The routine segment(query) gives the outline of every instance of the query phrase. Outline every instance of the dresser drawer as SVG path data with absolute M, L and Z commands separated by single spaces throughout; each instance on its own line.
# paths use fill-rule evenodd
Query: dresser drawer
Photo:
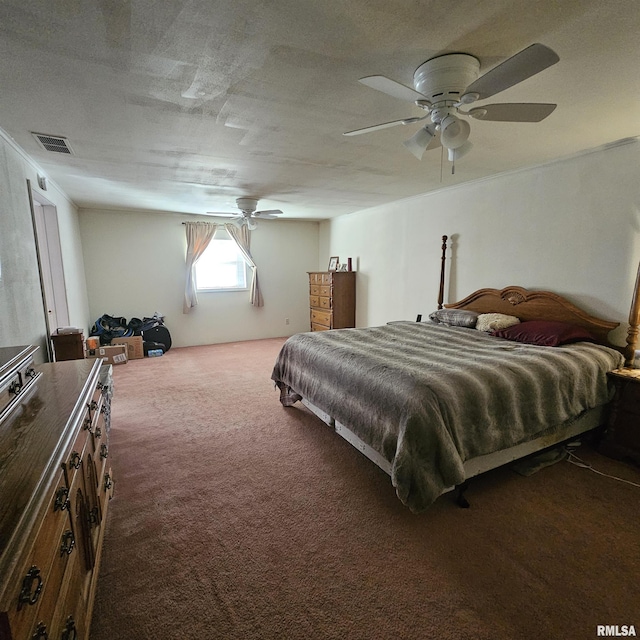
M 86 640 L 85 622 L 86 610 L 88 603 L 88 586 L 86 582 L 88 574 L 83 568 L 81 558 L 75 558 L 69 567 L 60 595 L 56 610 L 53 615 L 51 628 L 53 633 L 49 633 L 49 638 L 57 640 L 62 638 L 71 640 L 75 638 Z
M 69 453 L 63 461 L 62 464 L 65 474 L 67 486 L 71 486 L 74 481 L 75 476 L 82 465 L 82 461 L 87 452 L 92 445 L 87 445 L 87 440 L 90 436 L 87 430 L 81 429 Z
M 312 332 L 321 331 L 325 331 L 329 330 L 329 326 L 320 325 L 315 323 L 311 323 L 311 330 Z
M 322 309 L 331 309 L 332 307 L 332 299 L 329 297 L 319 296 L 318 300 L 318 304 L 317 306 Z
M 40 609 L 57 596 L 61 575 L 55 565 L 59 556 L 64 533 L 72 529 L 69 513 L 69 493 L 64 476 L 61 471 L 57 478 L 34 544 L 23 563 L 22 568 L 12 588 L 12 605 L 8 612 L 12 633 L 15 638 L 30 638 L 35 630 L 40 617 Z
M 329 312 L 322 311 L 315 309 L 311 309 L 311 322 L 318 324 L 323 325 L 329 328 L 331 327 L 332 314 Z
M 310 296 L 321 296 L 330 297 L 332 293 L 332 289 L 330 284 L 326 284 L 320 285 L 316 284 L 310 286 Z
M 49 638 L 58 638 L 51 633 L 59 626 L 59 622 L 56 618 L 55 612 L 59 607 L 60 594 L 65 588 L 71 576 L 72 565 L 79 561 L 79 552 L 76 537 L 77 533 L 73 528 L 70 516 L 66 521 L 59 535 L 57 542 L 51 550 L 53 560 L 43 592 L 37 615 L 37 623 L 41 625 L 45 625 Z M 82 480 L 79 473 L 70 488 L 69 496 L 73 496 Z M 71 509 L 73 501 L 71 499 L 69 504 Z M 33 633 L 37 630 L 38 625 L 33 630 Z
M 13 403 L 20 392 L 22 387 L 22 381 L 20 373 L 16 372 L 11 376 L 6 378 L 0 385 L 0 415 Z
M 310 307 L 314 307 L 316 308 L 320 307 L 320 296 L 318 295 L 310 295 L 310 299 L 309 301 Z

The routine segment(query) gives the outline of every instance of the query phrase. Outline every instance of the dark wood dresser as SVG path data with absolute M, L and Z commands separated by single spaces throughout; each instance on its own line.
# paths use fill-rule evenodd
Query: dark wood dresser
M 607 427 L 599 447 L 600 452 L 610 457 L 623 460 L 629 460 L 640 466 L 640 369 L 617 369 L 609 374 L 615 385 L 616 390 Z
M 309 272 L 310 302 L 310 323 L 312 331 L 320 331 L 332 329 L 355 327 L 355 292 L 356 272 L 329 272 Z
M 108 506 L 113 484 L 108 453 L 108 429 L 110 390 L 101 359 L 81 360 L 36 365 L 37 379 L 0 421 L 0 640 L 76 640 L 88 638 Z

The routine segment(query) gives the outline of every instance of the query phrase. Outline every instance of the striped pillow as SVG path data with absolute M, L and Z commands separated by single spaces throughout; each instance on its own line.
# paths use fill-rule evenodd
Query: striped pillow
M 440 309 L 430 314 L 429 317 L 433 322 L 450 326 L 457 326 L 470 328 L 474 328 L 479 314 L 473 311 L 458 309 Z

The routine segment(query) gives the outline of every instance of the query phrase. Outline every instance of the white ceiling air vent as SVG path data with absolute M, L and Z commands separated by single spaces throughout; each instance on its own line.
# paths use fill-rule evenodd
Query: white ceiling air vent
M 74 154 L 66 138 L 52 135 L 32 132 L 32 134 L 38 142 L 41 147 L 47 151 L 72 155 Z

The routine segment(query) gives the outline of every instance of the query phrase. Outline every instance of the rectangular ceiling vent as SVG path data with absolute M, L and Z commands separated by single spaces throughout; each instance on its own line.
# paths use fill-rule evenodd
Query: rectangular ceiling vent
M 52 135 L 32 132 L 32 134 L 36 139 L 41 147 L 47 151 L 72 155 L 74 154 L 66 138 Z

